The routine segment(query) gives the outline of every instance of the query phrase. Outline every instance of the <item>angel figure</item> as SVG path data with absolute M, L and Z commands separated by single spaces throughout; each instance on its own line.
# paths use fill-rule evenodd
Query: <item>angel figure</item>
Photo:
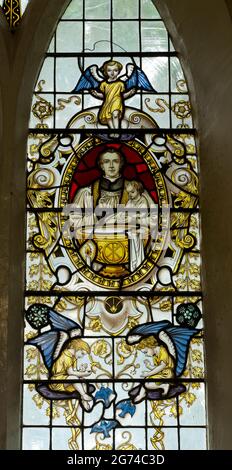
M 119 61 L 110 60 L 103 63 L 102 67 L 98 68 L 97 64 L 89 67 L 84 71 L 73 92 L 78 93 L 82 91 L 87 90 L 96 98 L 103 101 L 99 111 L 98 118 L 101 125 L 106 125 L 111 129 L 127 128 L 129 123 L 123 118 L 125 109 L 124 106 L 124 101 L 136 94 L 139 89 L 142 90 L 155 93 L 156 92 L 153 88 L 144 72 L 140 68 L 135 65 L 130 63 L 126 65 L 126 74 L 120 76 L 123 66 Z
M 80 338 L 82 331 L 79 325 L 74 321 L 58 313 L 46 306 L 38 304 L 36 304 L 29 308 L 26 314 L 26 318 L 31 327 L 35 328 L 38 321 L 38 314 L 43 315 L 43 323 L 39 326 L 46 327 L 50 325 L 50 329 L 27 341 L 25 345 L 31 345 L 37 347 L 41 354 L 45 365 L 49 372 L 49 379 L 55 382 L 48 385 L 42 383 L 37 385 L 37 391 L 43 396 L 48 399 L 58 400 L 75 398 L 79 399 L 80 403 L 85 411 L 91 411 L 94 405 L 93 399 L 91 392 L 94 387 L 89 386 L 85 383 L 85 379 L 90 376 L 93 371 L 93 366 L 90 354 L 90 348 L 88 344 Z
M 162 321 L 149 323 L 133 328 L 129 333 L 127 337 L 128 345 L 136 344 L 138 350 L 141 350 L 144 354 L 152 359 L 152 365 L 147 358 L 144 363 L 148 371 L 143 373 L 146 380 L 143 386 L 136 387 L 129 392 L 134 404 L 140 402 L 146 398 L 153 400 L 161 400 L 174 397 L 186 391 L 186 387 L 182 384 L 173 385 L 171 380 L 181 376 L 185 370 L 190 342 L 193 337 L 201 331 L 194 328 L 184 328 L 180 326 L 174 326 L 170 321 Z M 149 382 L 149 379 L 158 379 L 157 383 L 153 380 Z

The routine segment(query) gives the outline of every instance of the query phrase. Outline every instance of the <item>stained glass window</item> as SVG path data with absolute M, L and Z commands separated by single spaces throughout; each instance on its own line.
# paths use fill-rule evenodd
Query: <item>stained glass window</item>
M 58 24 L 47 53 L 35 87 L 31 112 L 27 162 L 27 215 L 25 317 L 25 340 L 22 439 L 23 449 L 119 449 L 123 450 L 206 449 L 205 385 L 201 279 L 200 228 L 198 188 L 198 163 L 196 137 L 187 83 L 176 51 L 163 21 L 151 0 L 72 0 Z
M 28 4 L 30 0 L 0 0 L 0 7 L 2 8 L 5 15 L 9 24 L 13 29 L 17 26 L 21 19 L 22 15 L 23 15 Z

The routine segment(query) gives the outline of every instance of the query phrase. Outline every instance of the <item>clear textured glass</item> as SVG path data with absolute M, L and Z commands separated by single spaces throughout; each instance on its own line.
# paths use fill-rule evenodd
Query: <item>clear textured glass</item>
M 187 92 L 187 83 L 186 83 L 184 74 L 179 59 L 176 57 L 171 57 L 170 60 L 171 81 L 171 91 L 174 92 L 178 92 L 180 93 Z
M 30 390 L 28 385 L 24 385 L 24 392 L 23 399 L 24 405 L 23 410 L 24 408 L 23 419 L 23 424 L 28 426 L 29 425 L 37 426 L 42 425 L 49 425 L 50 417 L 50 407 L 49 403 L 44 400 L 36 391 L 34 388 Z M 34 348 L 31 348 L 31 350 L 28 350 L 28 353 L 33 354 Z M 37 406 L 39 403 L 39 407 Z
M 110 22 L 90 21 L 85 21 L 85 41 L 84 50 L 87 52 L 104 52 L 110 51 Z
M 152 18 L 156 19 L 160 18 L 158 11 L 154 5 L 151 0 L 141 0 L 141 18 L 144 18 L 148 19 Z
M 189 426 L 205 426 L 206 422 L 205 411 L 206 407 L 205 400 L 205 385 L 198 383 L 189 384 L 187 393 L 181 402 L 182 409 L 183 411 L 180 416 L 180 424 L 184 426 L 184 425 Z M 198 354 L 199 358 L 199 350 L 193 347 L 193 354 Z
M 139 23 L 135 20 L 134 22 L 124 21 L 118 25 L 118 23 L 113 23 L 113 49 L 119 51 L 121 50 L 127 52 L 135 52 L 139 51 Z
M 61 22 L 58 24 L 56 36 L 57 39 L 56 44 L 57 52 L 81 52 L 83 48 L 82 33 L 82 29 L 83 27 L 81 22 L 70 21 L 68 22 Z
M 50 432 L 48 428 L 38 428 L 34 427 L 36 428 L 24 428 L 23 431 L 23 450 L 49 450 L 49 440 Z
M 197 427 L 193 428 L 190 428 L 180 429 L 180 450 L 206 450 L 206 429 L 202 428 L 198 428 Z
M 132 19 L 136 19 L 138 18 L 139 8 L 139 1 L 137 0 L 126 0 L 128 1 L 122 0 L 114 0 L 113 3 L 113 18 L 118 19 L 126 19 L 130 18 Z
M 109 19 L 110 17 L 110 2 L 107 0 L 85 0 L 85 18 L 88 19 Z
M 78 66 L 78 62 L 77 58 L 70 58 L 64 57 L 66 58 L 56 58 L 56 92 L 67 92 L 71 93 L 75 87 L 79 79 L 81 74 Z
M 52 450 L 70 450 L 69 443 L 70 440 L 72 435 L 70 428 L 54 428 L 52 432 Z M 81 430 L 76 428 L 74 432 L 76 433 L 75 440 L 77 447 L 78 445 L 78 450 L 82 450 L 82 432 Z
M 79 0 L 72 0 L 68 7 L 67 8 L 62 18 L 62 20 L 77 19 L 82 19 L 83 15 L 83 2 L 82 2 Z
M 39 77 L 36 85 L 35 90 L 39 92 L 42 87 L 41 91 L 48 92 L 50 92 L 54 91 L 54 58 L 50 57 L 49 57 L 45 59 L 45 60 L 40 71 Z
M 168 59 L 167 57 L 149 58 L 142 58 L 142 69 L 149 78 L 149 80 L 154 89 L 159 93 L 165 93 L 169 92 L 169 78 Z
M 168 36 L 167 31 L 162 21 L 153 22 L 145 21 L 141 21 L 142 39 L 142 48 L 144 52 L 163 52 L 168 51 Z

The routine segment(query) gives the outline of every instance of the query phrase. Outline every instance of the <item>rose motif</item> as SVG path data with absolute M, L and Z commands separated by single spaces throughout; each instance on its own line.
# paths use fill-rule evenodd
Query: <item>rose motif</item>
M 179 102 L 175 103 L 173 107 L 173 111 L 178 119 L 184 120 L 185 119 L 190 117 L 191 115 L 191 106 L 189 101 L 180 100 Z
M 53 113 L 53 108 L 52 104 L 45 100 L 39 100 L 41 101 L 36 101 L 32 108 L 32 111 L 33 115 L 41 121 L 50 117 Z

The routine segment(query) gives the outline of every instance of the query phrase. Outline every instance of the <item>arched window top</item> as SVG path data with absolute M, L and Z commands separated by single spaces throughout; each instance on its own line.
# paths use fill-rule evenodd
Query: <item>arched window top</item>
M 156 8 L 150 0 L 136 0 L 125 2 L 118 0 L 72 0 L 58 24 L 36 83 L 32 105 L 28 143 L 27 173 L 27 213 L 28 217 L 25 316 L 25 367 L 23 433 L 23 448 L 118 449 L 160 449 L 173 449 L 206 448 L 206 437 L 202 305 L 198 186 L 198 162 L 188 89 L 183 71 L 167 30 Z M 65 413 L 61 415 L 60 399 Z

